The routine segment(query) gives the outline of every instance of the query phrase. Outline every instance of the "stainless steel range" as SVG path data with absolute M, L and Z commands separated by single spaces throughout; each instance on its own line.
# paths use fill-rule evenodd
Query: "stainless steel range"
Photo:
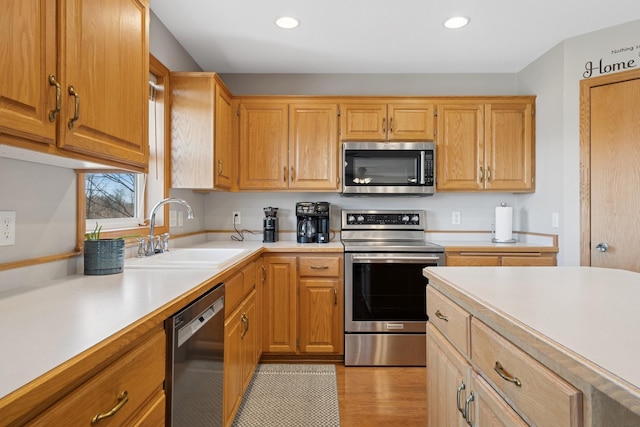
M 427 279 L 422 276 L 422 269 L 427 266 L 444 265 L 444 247 L 425 241 L 425 210 L 342 210 L 341 239 L 345 249 L 345 365 L 424 366 L 426 359 L 426 289 Z

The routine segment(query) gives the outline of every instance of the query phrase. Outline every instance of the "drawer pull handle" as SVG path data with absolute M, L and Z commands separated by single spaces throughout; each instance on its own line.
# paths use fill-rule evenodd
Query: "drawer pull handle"
M 472 426 L 472 423 L 470 419 L 470 412 L 469 408 L 471 400 L 472 401 L 474 401 L 474 394 L 472 391 L 467 399 L 466 398 L 465 405 L 464 416 L 466 423 L 470 426 Z
M 329 267 L 325 265 L 326 266 L 319 266 L 313 265 L 309 267 L 314 270 L 325 270 L 329 268 Z
M 466 416 L 465 409 L 461 407 L 461 393 L 465 388 L 466 387 L 464 381 L 462 381 L 460 385 L 457 389 L 457 407 L 458 411 L 462 414 L 463 418 L 467 419 L 466 418 Z
M 516 386 L 521 387 L 521 382 L 519 378 L 515 377 L 513 377 L 506 372 L 503 367 L 499 361 L 496 361 L 494 368 L 495 371 L 505 380 L 514 383 Z
M 100 413 L 94 416 L 91 420 L 91 425 L 96 425 L 103 419 L 111 417 L 115 415 L 119 410 L 123 408 L 128 401 L 128 392 L 125 390 L 118 395 L 118 404 L 114 408 L 109 411 L 104 413 Z
M 449 318 L 441 313 L 440 310 L 437 310 L 435 313 L 435 314 L 437 318 L 442 320 L 446 322 L 450 321 L 449 320 Z

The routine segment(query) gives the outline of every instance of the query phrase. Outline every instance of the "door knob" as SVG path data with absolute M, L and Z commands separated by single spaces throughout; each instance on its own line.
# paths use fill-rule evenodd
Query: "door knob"
M 608 244 L 603 242 L 596 245 L 596 250 L 599 252 L 607 252 L 608 250 Z

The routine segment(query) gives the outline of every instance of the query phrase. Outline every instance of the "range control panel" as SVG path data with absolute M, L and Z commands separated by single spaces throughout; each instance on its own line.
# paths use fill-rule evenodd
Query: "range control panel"
M 382 227 L 387 228 L 403 228 L 408 226 L 412 228 L 418 227 L 423 229 L 424 223 L 425 212 L 420 210 L 392 211 L 370 211 L 342 210 L 342 224 L 343 228 L 368 228 L 369 225 L 372 228 L 378 228 Z

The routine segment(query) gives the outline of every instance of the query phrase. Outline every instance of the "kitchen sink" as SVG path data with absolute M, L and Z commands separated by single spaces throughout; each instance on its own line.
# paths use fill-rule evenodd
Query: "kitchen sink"
M 205 268 L 212 269 L 221 268 L 243 252 L 243 249 L 220 248 L 177 248 L 163 253 L 141 258 L 130 258 L 125 260 L 125 268 L 173 268 L 177 269 L 184 268 Z

